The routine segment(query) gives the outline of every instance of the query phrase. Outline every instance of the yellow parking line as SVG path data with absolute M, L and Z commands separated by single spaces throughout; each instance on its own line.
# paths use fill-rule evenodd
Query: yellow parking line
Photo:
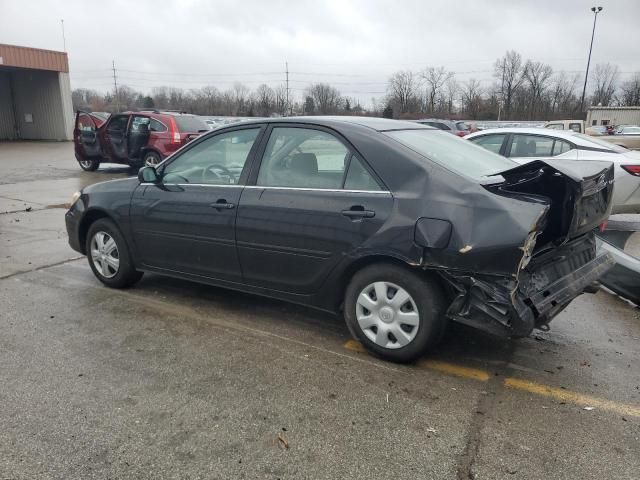
M 489 373 L 483 370 L 461 366 L 431 359 L 419 361 L 417 365 L 421 367 L 440 372 L 459 377 L 467 378 L 485 382 L 490 378 Z
M 504 380 L 505 387 L 530 393 L 536 395 L 566 402 L 585 407 L 591 407 L 623 415 L 640 417 L 640 406 L 629 405 L 578 393 L 533 382 L 509 377 Z M 490 376 L 489 372 L 482 370 L 430 359 L 418 361 L 417 367 L 436 371 L 450 375 L 485 382 L 489 380 Z M 366 353 L 365 349 L 359 341 L 349 340 L 343 346 L 348 350 L 359 353 Z
M 571 403 L 582 406 L 588 406 L 624 415 L 640 417 L 640 407 L 616 402 L 570 391 L 547 386 L 533 382 L 512 378 L 506 378 L 503 384 L 507 387 Z

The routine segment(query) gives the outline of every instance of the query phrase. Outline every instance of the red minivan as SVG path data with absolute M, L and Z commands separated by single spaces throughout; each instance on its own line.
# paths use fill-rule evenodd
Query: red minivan
M 77 111 L 74 133 L 75 156 L 81 168 L 87 171 L 95 171 L 101 163 L 114 163 L 127 164 L 133 167 L 156 165 L 169 155 L 202 133 L 210 130 L 200 117 L 190 114 L 165 111 L 148 111 L 115 113 L 106 118 L 96 112 Z

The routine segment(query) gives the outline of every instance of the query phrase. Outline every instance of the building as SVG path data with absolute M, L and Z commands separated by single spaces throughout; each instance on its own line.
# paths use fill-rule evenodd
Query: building
M 67 54 L 62 52 L 0 44 L 0 140 L 72 140 L 74 118 L 71 95 L 68 60 Z
M 603 125 L 640 125 L 640 106 L 628 107 L 601 107 L 590 107 L 587 113 L 586 126 Z

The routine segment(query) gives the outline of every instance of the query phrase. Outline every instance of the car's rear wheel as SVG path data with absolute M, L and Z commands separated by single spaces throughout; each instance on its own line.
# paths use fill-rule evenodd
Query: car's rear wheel
M 439 285 L 430 277 L 393 264 L 376 264 L 365 268 L 356 274 L 347 288 L 345 300 L 345 319 L 350 332 L 369 351 L 388 360 L 399 362 L 409 362 L 421 356 L 442 337 L 445 324 L 445 296 Z
M 79 160 L 78 162 L 81 168 L 86 171 L 94 171 L 98 169 L 100 165 L 100 161 L 95 159 L 91 159 L 87 160 Z
M 137 282 L 144 274 L 135 270 L 129 249 L 121 233 L 113 221 L 103 218 L 93 223 L 88 230 L 86 250 L 90 267 L 97 278 L 106 285 L 113 288 L 126 288 Z
M 158 165 L 162 160 L 159 154 L 155 152 L 151 151 L 147 152 L 146 152 L 143 158 L 143 162 L 144 166 L 149 166 L 154 167 Z

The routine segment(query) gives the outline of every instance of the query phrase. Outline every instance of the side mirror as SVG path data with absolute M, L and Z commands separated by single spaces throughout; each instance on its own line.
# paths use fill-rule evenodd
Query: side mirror
M 138 172 L 138 178 L 141 183 L 158 183 L 160 180 L 160 178 L 154 167 L 146 166 L 141 168 Z

